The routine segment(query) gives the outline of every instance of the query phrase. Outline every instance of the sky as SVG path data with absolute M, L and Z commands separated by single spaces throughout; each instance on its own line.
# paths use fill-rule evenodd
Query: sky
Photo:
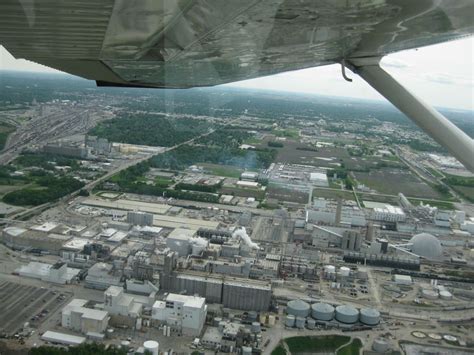
M 474 37 L 392 54 L 383 58 L 382 67 L 409 89 L 425 101 L 435 106 L 462 109 L 474 110 Z M 291 92 L 298 92 L 347 97 L 384 100 L 379 94 L 359 77 L 348 70 L 347 72 L 354 82 L 347 82 L 342 78 L 340 64 L 289 72 L 266 77 L 233 83 L 226 85 L 236 87 L 273 90 Z M 15 60 L 4 48 L 0 46 L 0 70 L 12 70 L 46 72 L 58 72 L 50 68 L 24 60 Z

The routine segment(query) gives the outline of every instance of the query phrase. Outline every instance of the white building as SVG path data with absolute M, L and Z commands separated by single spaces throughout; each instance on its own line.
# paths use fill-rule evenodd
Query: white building
M 21 276 L 39 279 L 43 281 L 52 283 L 61 284 L 71 283 L 79 273 L 80 269 L 71 268 L 67 267 L 67 264 L 63 262 L 58 262 L 53 265 L 44 263 L 36 262 L 31 262 L 27 265 L 24 265 L 15 271 Z
M 325 187 L 329 186 L 328 181 L 327 174 L 323 172 L 314 172 L 310 173 L 310 182 L 317 186 L 321 186 Z
M 104 310 L 108 311 L 111 315 L 120 315 L 135 318 L 141 316 L 143 304 L 138 302 L 134 301 L 134 296 L 124 293 L 124 289 L 122 287 L 114 286 L 110 286 L 104 293 Z
M 88 301 L 83 299 L 74 299 L 63 308 L 61 322 L 62 327 L 85 334 L 92 332 L 93 333 L 103 333 L 106 329 L 110 318 L 108 312 L 84 307 Z
M 393 222 L 403 222 L 406 220 L 406 216 L 402 209 L 398 207 L 387 204 L 383 207 L 378 207 L 374 208 L 371 215 L 372 219 L 380 221 Z
M 175 329 L 177 329 L 185 335 L 196 336 L 200 335 L 206 319 L 207 311 L 207 306 L 205 303 L 205 298 L 193 296 L 174 294 L 168 294 L 164 301 L 156 301 L 152 308 L 152 319 L 159 321 L 161 323 L 165 323 Z

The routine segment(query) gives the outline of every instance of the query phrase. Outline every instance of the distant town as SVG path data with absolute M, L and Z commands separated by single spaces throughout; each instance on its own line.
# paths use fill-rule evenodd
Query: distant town
M 28 349 L 49 346 L 63 348 L 98 344 L 104 349 L 118 349 L 124 354 L 286 354 L 317 353 L 356 354 L 471 354 L 474 346 L 474 175 L 394 108 L 382 102 L 220 87 L 186 90 L 101 89 L 88 82 L 67 76 L 2 72 L 0 99 L 0 307 L 0 353 L 28 354 Z M 445 115 L 473 137 L 473 112 L 444 110 Z

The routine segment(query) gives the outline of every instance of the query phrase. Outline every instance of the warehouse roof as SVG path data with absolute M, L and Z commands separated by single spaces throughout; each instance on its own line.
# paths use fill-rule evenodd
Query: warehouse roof
M 56 332 L 47 330 L 41 337 L 42 340 L 46 341 L 68 345 L 79 345 L 85 342 L 87 338 Z

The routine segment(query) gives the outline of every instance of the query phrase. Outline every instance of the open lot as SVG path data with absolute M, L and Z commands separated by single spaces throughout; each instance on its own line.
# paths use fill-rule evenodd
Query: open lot
M 314 189 L 313 190 L 313 199 L 315 198 L 336 199 L 341 198 L 345 200 L 348 200 L 355 201 L 355 199 L 354 195 L 352 191 L 345 190 L 327 189 L 320 188 L 316 188 Z
M 298 191 L 293 189 L 286 189 L 278 187 L 273 186 L 269 186 L 267 190 L 267 198 L 271 198 L 276 199 L 280 201 L 285 201 L 299 203 L 304 204 L 308 202 L 308 193 L 302 191 Z
M 56 292 L 44 287 L 39 287 L 19 284 L 12 282 L 5 281 L 0 284 L 0 303 L 1 307 L 0 316 L 0 333 L 4 333 L 7 335 L 13 335 L 23 326 L 25 322 L 29 322 L 31 326 L 37 326 L 42 322 L 50 315 L 60 308 L 69 297 L 64 295 L 62 296 Z
M 317 151 L 311 150 L 303 150 L 311 147 L 289 140 L 288 140 L 283 142 L 284 146 L 283 148 L 278 148 L 277 162 L 287 163 L 308 165 L 333 168 L 337 168 L 341 162 L 341 159 L 345 160 L 350 159 L 346 149 L 337 147 L 328 147 L 316 148 Z
M 356 172 L 355 175 L 359 183 L 361 183 L 381 193 L 396 195 L 401 192 L 407 196 L 413 197 L 442 199 L 442 196 L 436 191 L 408 170 L 393 169 L 389 168 L 384 168 L 365 173 Z

